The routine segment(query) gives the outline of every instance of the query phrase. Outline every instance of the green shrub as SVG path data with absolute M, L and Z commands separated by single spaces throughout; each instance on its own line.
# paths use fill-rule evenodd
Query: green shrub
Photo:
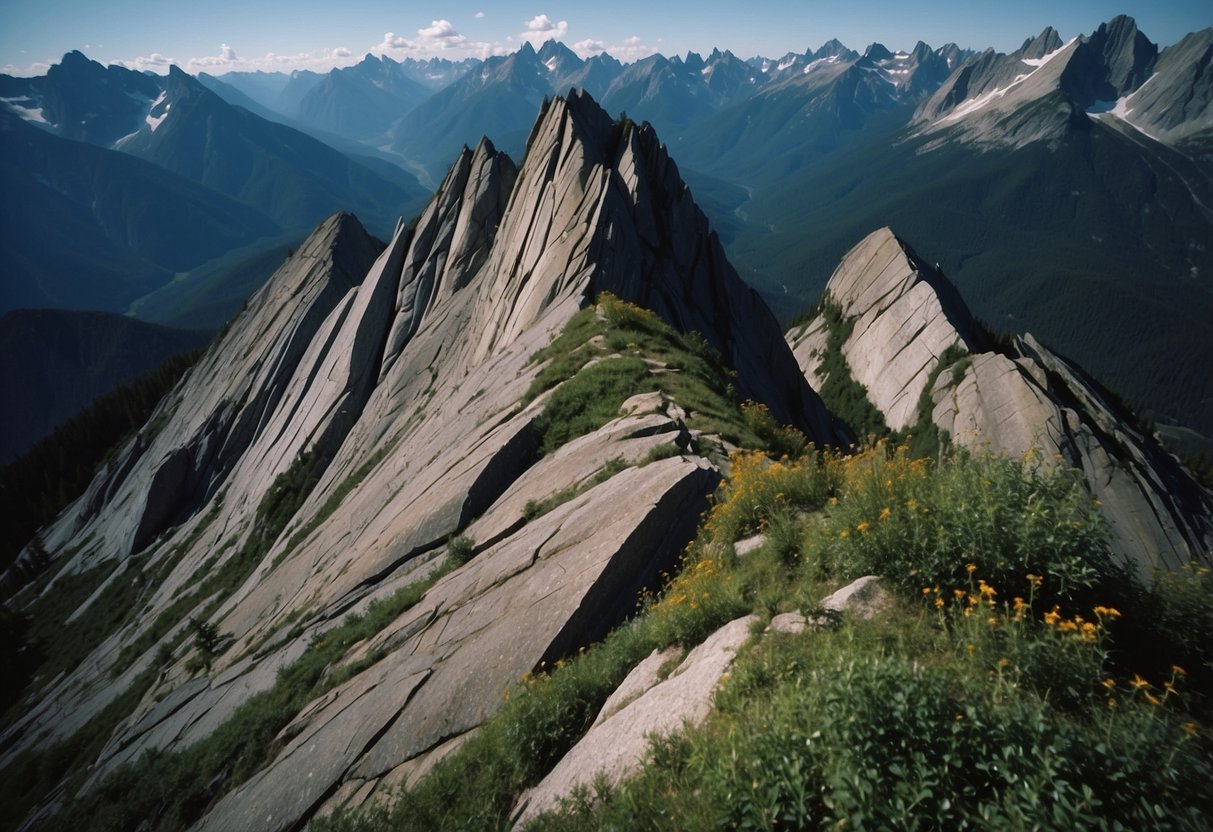
M 619 409 L 625 400 L 635 394 L 657 389 L 657 384 L 644 361 L 636 357 L 606 358 L 579 371 L 576 375 L 562 384 L 553 392 L 537 422 L 537 427 L 542 437 L 541 449 L 544 454 L 553 452 L 571 439 L 593 431 L 619 415 Z
M 842 578 L 873 574 L 884 575 L 910 591 L 929 585 L 960 586 L 966 578 L 965 567 L 971 563 L 992 583 L 1003 587 L 1022 582 L 1028 573 L 1046 577 L 1042 593 L 1056 599 L 1067 598 L 1106 582 L 1128 580 L 1112 563 L 1107 548 L 1107 529 L 1080 476 L 1066 470 L 1049 471 L 1035 459 L 1019 460 L 961 454 L 936 468 L 923 459 L 911 459 L 904 447 L 894 449 L 883 443 L 847 459 L 838 504 L 828 507 L 827 522 L 816 530 L 812 544 L 826 569 Z
M 470 537 L 459 535 L 451 538 L 447 544 L 446 563 L 452 567 L 462 566 L 471 560 L 476 554 L 475 542 Z

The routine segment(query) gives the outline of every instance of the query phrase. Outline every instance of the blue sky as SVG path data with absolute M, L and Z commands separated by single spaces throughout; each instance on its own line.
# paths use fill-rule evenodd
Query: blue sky
M 951 41 L 970 48 L 1009 51 L 1050 24 L 1066 38 L 1089 32 L 1118 13 L 1131 14 L 1151 39 L 1165 46 L 1192 30 L 1213 26 L 1212 0 L 1063 0 L 909 2 L 889 0 L 863 0 L 840 7 L 839 2 L 743 0 L 722 3 L 685 0 L 604 0 L 582 3 L 465 1 L 311 0 L 208 0 L 202 3 L 167 0 L 0 0 L 0 68 L 7 73 L 38 73 L 75 48 L 102 62 L 165 71 L 170 60 L 191 71 L 225 72 L 234 69 L 323 69 L 354 62 L 369 51 L 398 58 L 438 55 L 455 58 L 513 51 L 527 38 L 539 43 L 553 35 L 585 55 L 604 49 L 626 61 L 659 51 L 667 55 L 725 47 L 742 57 L 803 52 L 835 36 L 857 50 L 876 40 L 892 48 L 911 48 L 919 38 L 936 47 Z

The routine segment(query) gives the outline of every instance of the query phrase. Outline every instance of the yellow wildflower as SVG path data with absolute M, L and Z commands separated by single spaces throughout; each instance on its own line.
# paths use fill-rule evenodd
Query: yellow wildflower
M 1149 688 L 1151 684 L 1138 674 L 1135 673 L 1133 678 L 1129 683 L 1136 689 Z
M 1192 722 L 1184 722 L 1181 726 L 1186 732 L 1193 736 L 1197 735 L 1197 727 L 1196 723 Z
M 880 513 L 879 519 L 882 521 L 889 519 L 891 516 L 891 510 L 887 507 L 883 507 Z
M 870 529 L 870 525 L 867 521 L 863 521 L 857 525 L 856 529 L 862 534 L 866 534 L 869 529 Z
M 1032 589 L 1039 589 L 1043 581 L 1043 579 L 1040 575 L 1028 574 L 1026 577 Z
M 945 603 L 942 597 L 937 597 L 934 602 L 936 608 L 941 608 L 945 606 Z
M 1046 624 L 1051 626 L 1057 624 L 1061 617 L 1055 606 L 1054 609 L 1044 615 L 1044 621 Z
M 1174 676 L 1185 677 L 1187 674 L 1186 670 L 1180 666 L 1176 665 L 1172 665 L 1171 669 Z
M 1116 685 L 1115 680 L 1111 678 L 1106 678 L 1100 683 L 1109 690 L 1114 690 Z
M 977 569 L 976 563 L 968 563 L 965 568 L 969 574 L 973 574 Z
M 843 529 L 839 534 L 840 539 L 845 539 L 849 537 L 849 530 Z

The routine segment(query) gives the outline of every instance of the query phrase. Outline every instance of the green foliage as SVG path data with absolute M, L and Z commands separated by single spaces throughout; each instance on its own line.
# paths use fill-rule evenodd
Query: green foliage
M 630 396 L 655 389 L 657 385 L 645 362 L 635 356 L 604 359 L 580 371 L 553 392 L 537 422 L 537 427 L 542 438 L 541 447 L 543 453 L 551 453 L 573 438 L 591 432 L 619 415 L 619 407 Z
M 949 346 L 940 357 L 928 377 L 917 402 L 916 423 L 905 432 L 910 456 L 917 458 L 936 459 L 950 447 L 950 437 L 936 426 L 932 417 L 934 402 L 931 395 L 939 377 L 945 371 L 949 372 L 952 387 L 960 384 L 972 359 L 962 345 L 956 343 Z M 900 435 L 892 437 L 896 441 L 900 441 Z
M 66 792 L 71 795 L 82 785 L 87 775 L 88 766 L 96 759 L 118 725 L 130 715 L 155 680 L 156 669 L 149 669 L 134 680 L 123 693 L 119 695 L 72 736 L 23 753 L 6 767 L 0 780 L 0 829 L 16 829 L 37 802 L 62 784 L 66 784 Z M 83 818 L 79 826 L 64 826 L 59 828 L 96 828 Z
M 460 535 L 451 538 L 447 544 L 446 562 L 451 569 L 464 565 L 476 555 L 476 548 L 474 540 L 468 536 Z
M 581 431 L 591 430 L 618 415 L 615 409 L 628 395 L 657 389 L 688 414 L 688 426 L 705 434 L 717 434 L 736 445 L 766 448 L 766 441 L 758 436 L 739 409 L 726 360 L 699 332 L 679 333 L 651 312 L 603 292 L 595 305 L 576 314 L 552 343 L 531 358 L 544 364 L 520 403 L 527 404 L 543 392 L 593 370 L 606 360 L 626 362 L 607 370 L 597 370 L 591 379 L 577 382 L 579 387 L 562 394 L 552 415 L 558 427 L 546 450 L 552 449 Z M 798 433 L 770 422 L 773 438 L 784 441 L 786 448 L 798 447 Z M 648 368 L 663 365 L 667 372 L 653 373 Z M 584 407 L 576 401 L 579 395 L 588 397 Z M 547 431 L 548 420 L 539 426 Z M 648 374 L 641 376 L 641 363 Z M 585 366 L 595 359 L 600 359 L 592 366 Z
M 882 574 L 909 590 L 924 585 L 957 585 L 970 562 L 993 583 L 1006 585 L 1028 573 L 1046 576 L 1048 591 L 1063 596 L 1124 578 L 1107 555 L 1107 528 L 1078 475 L 1064 470 L 1052 471 L 1031 455 L 1024 461 L 962 453 L 934 469 L 927 461 L 910 459 L 904 447 L 894 449 L 883 443 L 848 459 L 837 506 L 831 506 L 824 524 L 812 530 L 813 545 L 823 567 L 839 577 Z
M 1213 577 L 1195 568 L 1146 590 L 1108 565 L 1103 531 L 1074 477 L 1038 463 L 961 455 L 926 463 L 882 444 L 849 457 L 817 453 L 773 462 L 761 453 L 735 453 L 729 478 L 678 572 L 659 596 L 645 598 L 638 619 L 562 665 L 523 677 L 500 712 L 460 749 L 390 807 L 340 815 L 315 825 L 322 830 L 507 828 L 514 802 L 573 744 L 626 671 L 653 649 L 676 643 L 689 647 L 740 614 L 814 610 L 827 590 L 860 573 L 882 573 L 899 592 L 891 609 L 872 622 L 842 618 L 841 627 L 794 636 L 767 633 L 740 654 L 704 725 L 655 741 L 639 774 L 614 787 L 601 781 L 527 827 L 546 831 L 594 828 L 744 829 L 811 828 L 1202 828 L 1213 806 L 1204 784 L 1213 774 L 1203 699 L 1212 686 L 1185 666 L 1160 670 L 1134 645 L 1154 641 L 1154 652 L 1202 661 L 1213 638 Z M 730 543 L 756 530 L 766 534 L 766 544 L 739 559 Z
M 823 298 L 817 309 L 817 314 L 827 328 L 827 342 L 818 373 L 825 378 L 818 392 L 828 409 L 861 436 L 885 436 L 890 432 L 883 415 L 868 399 L 866 387 L 855 381 L 841 349 L 853 331 L 855 321 L 844 317 L 841 308 L 828 298 Z
M 353 647 L 376 634 L 419 601 L 429 587 L 450 570 L 449 565 L 381 600 L 370 603 L 365 614 L 350 615 L 339 625 L 316 636 L 302 657 L 280 669 L 272 689 L 253 695 L 211 735 L 191 747 L 175 752 L 149 752 L 105 778 L 96 788 L 71 800 L 53 819 L 57 829 L 123 830 L 138 827 L 158 832 L 186 829 L 200 818 L 218 798 L 252 776 L 270 759 L 278 733 L 310 702 L 381 659 L 383 654 L 372 652 L 359 661 L 341 663 Z M 219 637 L 213 626 L 194 620 L 195 637 L 215 646 Z M 39 776 L 46 785 L 34 794 L 45 794 L 57 780 L 37 767 L 24 776 Z M 96 748 L 83 758 L 93 760 L 116 723 L 111 721 L 97 739 Z M 19 819 L 27 808 L 13 811 L 11 817 Z M 20 762 L 13 770 L 27 772 Z M 80 735 L 72 739 L 74 746 L 81 743 Z
M 742 416 L 746 425 L 759 439 L 763 447 L 774 457 L 798 457 L 803 455 L 810 446 L 807 437 L 797 429 L 777 423 L 766 406 L 756 402 L 746 402 L 741 405 Z
M 192 673 L 203 671 L 209 673 L 213 660 L 217 654 L 220 638 L 217 624 L 190 617 L 188 624 L 188 630 L 194 639 L 193 645 L 195 654 L 187 665 L 187 670 Z

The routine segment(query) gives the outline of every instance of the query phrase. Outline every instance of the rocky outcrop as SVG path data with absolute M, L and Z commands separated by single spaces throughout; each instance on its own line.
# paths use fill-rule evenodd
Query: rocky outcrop
M 981 336 L 957 292 L 940 272 L 923 261 L 887 228 L 872 233 L 847 254 L 831 278 L 826 297 L 856 334 L 841 347 L 853 377 L 867 389 L 868 396 L 894 430 L 903 430 L 916 423 L 918 399 L 942 354 L 955 344 L 971 350 L 981 343 Z M 790 338 L 793 351 L 808 379 L 820 387 L 819 362 L 826 348 L 826 325 L 824 316 L 813 325 L 800 328 Z
M 1089 377 L 1027 335 L 996 349 L 942 273 L 924 263 L 886 227 L 870 235 L 846 255 L 827 286 L 823 303 L 839 311 L 834 324 L 824 314 L 787 334 L 806 377 L 818 379 L 832 326 L 847 334 L 839 349 L 847 367 L 892 429 L 903 430 L 927 424 L 947 433 L 957 445 L 1021 458 L 1033 454 L 1046 467 L 1062 465 L 1081 471 L 1111 526 L 1113 553 L 1143 572 L 1155 567 L 1173 568 L 1195 559 L 1208 562 L 1213 544 L 1213 499 L 1155 439 L 1135 426 L 1135 420 Z
M 500 707 L 502 692 L 523 673 L 592 642 L 633 611 L 639 589 L 653 585 L 693 534 L 720 475 L 683 422 L 682 409 L 658 396 L 633 399 L 618 419 L 540 458 L 537 423 L 550 393 L 521 405 L 540 368 L 531 358 L 602 290 L 650 307 L 682 330 L 697 330 L 736 367 L 736 388 L 826 443 L 836 434 L 833 420 L 802 377 L 766 306 L 739 280 L 652 129 L 613 121 L 585 94 L 549 102 L 539 117 L 521 170 L 486 141 L 464 150 L 415 226 L 398 225 L 386 247 L 372 241 L 348 215 L 334 216 L 286 263 L 159 409 L 155 418 L 45 535 L 44 542 L 74 570 L 120 561 L 109 582 L 151 582 L 132 615 L 71 673 L 46 685 L 37 704 L 0 738 L 4 763 L 39 743 L 69 736 L 156 665 L 160 675 L 93 764 L 87 789 L 148 750 L 176 751 L 205 738 L 345 617 L 434 572 L 456 534 L 472 541 L 475 556 L 431 587 L 422 599 L 339 662 L 353 677 L 311 703 L 280 733 L 270 764 L 217 804 L 200 828 L 298 828 L 318 811 L 365 802 L 381 790 L 419 775 Z M 189 616 L 204 616 L 224 635 L 224 648 L 201 677 L 186 668 L 194 647 L 181 637 Z
M 676 655 L 656 652 L 637 666 L 605 704 L 591 729 L 560 761 L 544 779 L 520 799 L 521 810 L 515 822 L 519 828 L 543 812 L 558 808 L 560 799 L 569 796 L 579 786 L 588 787 L 601 775 L 613 786 L 636 771 L 644 760 L 654 736 L 667 736 L 689 724 L 698 724 L 706 718 L 711 709 L 713 693 L 732 663 L 737 652 L 751 636 L 751 629 L 758 617 L 750 615 L 733 621 L 718 630 L 690 652 L 663 680 L 659 681 L 661 667 L 677 659 Z

